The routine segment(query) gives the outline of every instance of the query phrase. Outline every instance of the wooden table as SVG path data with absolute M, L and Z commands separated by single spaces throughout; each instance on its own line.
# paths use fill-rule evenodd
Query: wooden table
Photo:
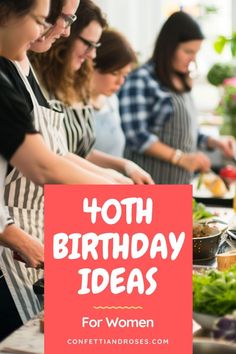
M 3 341 L 0 344 L 0 353 L 3 354 L 44 354 L 44 337 L 43 333 L 40 333 L 40 329 L 39 317 L 30 321 L 26 324 L 21 327 Z

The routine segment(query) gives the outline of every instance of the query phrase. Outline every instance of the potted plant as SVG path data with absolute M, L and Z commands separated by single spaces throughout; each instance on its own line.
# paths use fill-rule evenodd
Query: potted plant
M 219 54 L 221 54 L 227 45 L 230 46 L 231 55 L 233 59 L 232 62 L 226 63 L 217 63 L 212 66 L 209 71 L 207 75 L 207 78 L 210 83 L 216 86 L 222 85 L 224 81 L 226 78 L 230 78 L 234 76 L 236 76 L 236 65 L 235 61 L 236 55 L 236 32 L 233 32 L 231 37 L 228 37 L 221 35 L 218 36 L 214 43 L 214 47 L 215 51 Z

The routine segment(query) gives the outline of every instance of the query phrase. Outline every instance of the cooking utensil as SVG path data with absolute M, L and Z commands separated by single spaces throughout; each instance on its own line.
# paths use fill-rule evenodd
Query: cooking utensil
M 224 234 L 227 229 L 228 225 L 224 221 L 216 219 L 213 220 L 200 222 L 198 223 L 202 224 L 215 226 L 219 229 L 213 234 L 208 236 L 200 237 L 194 237 L 193 240 L 193 259 L 196 260 L 208 260 L 213 259 L 216 255 L 218 250 L 221 243 L 222 242 L 220 241 L 225 242 L 225 238 L 226 236 Z M 224 237 L 223 239 L 221 238 Z
M 228 230 L 227 231 L 227 232 L 231 239 L 236 240 L 236 230 L 234 229 L 230 229 Z

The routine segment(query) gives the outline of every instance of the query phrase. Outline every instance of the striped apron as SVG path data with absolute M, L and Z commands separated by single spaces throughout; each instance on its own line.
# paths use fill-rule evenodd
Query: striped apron
M 5 159 L 0 155 L 0 231 L 1 233 L 4 229 L 6 225 L 6 217 L 4 201 L 3 194 L 3 190 L 7 167 L 7 163 Z M 0 247 L 0 256 L 1 254 L 1 245 Z
M 81 157 L 85 158 L 89 153 L 93 147 L 95 142 L 94 116 L 94 112 L 92 106 L 86 105 L 81 108 L 75 108 L 66 106 L 62 103 L 58 101 L 52 101 L 64 114 L 64 129 L 65 139 L 67 142 L 67 147 L 70 153 L 73 153 Z
M 14 168 L 6 178 L 5 193 L 5 202 L 9 209 L 9 213 L 15 221 L 15 224 L 34 237 L 38 239 L 42 242 L 44 241 L 44 201 L 43 188 L 36 185 Z M 9 249 L 4 249 L 0 262 L 0 267 L 5 275 L 5 278 L 21 318 L 24 323 L 35 315 L 41 310 L 41 306 L 36 296 L 33 291 L 32 284 L 39 279 L 43 275 L 41 270 L 37 270 L 30 268 L 26 268 L 23 263 L 13 260 L 12 253 Z M 47 146 L 53 151 L 58 154 L 63 155 L 68 152 L 64 142 L 64 138 L 61 134 L 61 127 L 63 123 L 64 114 L 58 112 L 39 105 L 35 96 L 27 79 L 22 72 L 18 64 L 16 66 L 21 78 L 30 94 L 33 104 L 33 112 L 35 127 L 42 135 Z
M 167 121 L 160 132 L 158 132 L 158 137 L 162 143 L 169 145 L 175 149 L 179 149 L 186 153 L 188 153 L 196 151 L 197 141 L 197 113 L 190 94 L 189 93 L 181 94 L 176 94 L 172 93 L 172 99 L 174 112 L 172 117 Z M 180 167 L 154 157 L 132 151 L 126 147 L 125 152 L 125 157 L 133 161 L 138 164 L 150 174 L 156 183 L 161 184 L 189 184 L 192 178 L 192 173 Z

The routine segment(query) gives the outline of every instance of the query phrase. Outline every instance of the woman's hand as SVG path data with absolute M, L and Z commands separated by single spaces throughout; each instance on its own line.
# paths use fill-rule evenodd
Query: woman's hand
M 225 156 L 227 158 L 231 158 L 231 159 L 235 157 L 236 142 L 233 136 L 224 136 L 218 139 L 217 139 L 209 137 L 208 140 L 208 146 L 211 148 L 217 148 L 221 150 Z
M 154 182 L 149 174 L 144 170 L 136 164 L 131 161 L 127 161 L 124 167 L 126 175 L 130 177 L 136 185 L 137 184 L 154 184 Z
M 200 152 L 195 152 L 197 153 L 184 153 L 180 159 L 177 165 L 191 172 L 199 171 L 204 172 L 210 171 L 209 170 L 211 166 L 211 162 L 209 158 L 204 154 Z
M 134 183 L 131 178 L 129 178 L 125 176 L 117 171 L 112 169 L 104 169 L 105 171 L 104 177 L 111 179 L 112 183 L 117 184 L 132 184 Z
M 20 252 L 18 249 L 18 253 L 22 259 L 26 264 L 27 267 L 30 267 L 38 269 L 40 268 L 44 269 L 44 247 L 38 240 L 34 238 L 29 236 L 29 241 L 25 244 L 25 248 L 20 250 Z
M 4 231 L 0 236 L 0 244 L 11 249 L 16 256 L 15 258 L 19 259 L 25 262 L 27 267 L 38 268 L 43 268 L 44 264 L 44 247 L 41 242 L 36 239 L 25 232 L 14 224 L 13 224 L 6 227 Z

